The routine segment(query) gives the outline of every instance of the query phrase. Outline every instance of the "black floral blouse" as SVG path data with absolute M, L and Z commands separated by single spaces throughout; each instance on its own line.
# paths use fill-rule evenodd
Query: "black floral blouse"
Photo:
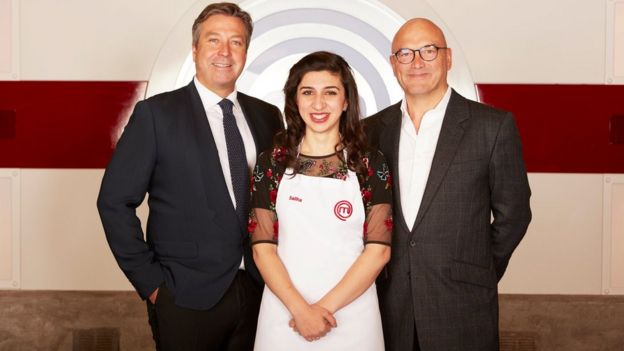
M 365 153 L 363 161 L 367 168 L 366 174 L 357 174 L 366 215 L 363 231 L 363 239 L 365 244 L 373 243 L 390 245 L 392 228 L 392 180 L 389 169 L 381 152 L 377 151 L 370 151 Z M 274 148 L 259 155 L 253 174 L 251 187 L 252 191 L 251 202 L 251 210 L 248 227 L 252 244 L 260 242 L 278 244 L 278 218 L 275 208 L 279 184 L 286 170 L 277 162 L 287 151 L 283 148 Z M 341 179 L 346 179 L 349 170 L 336 154 L 318 157 L 307 156 L 300 153 L 298 173 L 305 175 Z

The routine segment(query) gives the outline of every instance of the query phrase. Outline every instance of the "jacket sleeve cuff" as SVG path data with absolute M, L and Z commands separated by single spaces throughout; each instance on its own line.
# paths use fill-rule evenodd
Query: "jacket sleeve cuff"
M 164 280 L 164 276 L 161 265 L 157 262 L 153 262 L 138 269 L 127 273 L 127 277 L 143 300 L 148 298 L 154 290 L 160 286 Z

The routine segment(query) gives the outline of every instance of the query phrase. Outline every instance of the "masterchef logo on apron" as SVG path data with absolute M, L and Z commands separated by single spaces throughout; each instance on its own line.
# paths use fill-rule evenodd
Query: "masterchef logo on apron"
M 348 201 L 344 200 L 337 202 L 334 208 L 334 213 L 339 220 L 344 221 L 352 215 L 353 209 L 352 204 Z

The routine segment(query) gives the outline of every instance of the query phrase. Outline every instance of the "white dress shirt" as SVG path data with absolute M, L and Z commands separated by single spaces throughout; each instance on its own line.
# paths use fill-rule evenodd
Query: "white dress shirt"
M 400 199 L 403 216 L 409 229 L 412 230 L 422 199 L 429 175 L 442 124 L 451 93 L 450 86 L 437 106 L 424 114 L 418 132 L 417 132 L 408 112 L 406 100 L 404 98 L 401 105 L 402 119 L 399 146 L 398 168 L 399 176 Z
M 221 107 L 217 104 L 224 98 L 222 98 L 204 86 L 194 77 L 194 82 L 199 94 L 207 116 L 210 127 L 218 152 L 219 158 L 227 188 L 233 204 L 236 208 L 236 202 L 232 184 L 223 123 L 223 115 Z M 237 98 L 237 91 L 235 90 L 226 98 L 233 102 L 233 113 L 244 143 L 245 151 L 250 174 L 256 162 L 256 149 L 254 140 Z
M 225 182 L 234 207 L 236 207 L 236 202 L 233 189 L 223 123 L 223 113 L 221 107 L 217 104 L 224 98 L 222 98 L 201 84 L 195 76 L 194 82 L 205 110 L 211 131 L 217 148 L 219 159 L 223 173 Z M 233 113 L 235 117 L 237 126 L 241 134 L 245 148 L 246 158 L 250 173 L 255 165 L 256 161 L 256 151 L 255 142 L 248 124 L 245 118 L 237 98 L 237 91 L 235 90 L 225 98 L 233 102 Z M 240 269 L 244 269 L 244 259 L 241 258 Z

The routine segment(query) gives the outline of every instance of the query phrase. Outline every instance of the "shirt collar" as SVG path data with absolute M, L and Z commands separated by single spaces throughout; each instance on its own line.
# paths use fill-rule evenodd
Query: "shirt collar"
M 450 98 L 452 90 L 450 86 L 448 86 L 446 91 L 444 95 L 437 105 L 432 109 L 426 112 L 425 115 L 431 115 L 435 117 L 443 117 L 447 108 Z M 411 122 L 407 107 L 407 100 L 408 99 L 404 98 L 401 103 L 400 109 L 401 108 L 403 119 L 407 118 Z
M 206 87 L 196 78 L 195 76 L 193 80 L 197 90 L 199 94 L 205 109 L 214 108 L 214 107 L 219 108 L 218 104 L 223 98 L 213 92 Z M 237 90 L 235 90 L 225 98 L 232 101 L 234 105 L 234 109 L 240 109 L 240 107 L 237 98 Z

